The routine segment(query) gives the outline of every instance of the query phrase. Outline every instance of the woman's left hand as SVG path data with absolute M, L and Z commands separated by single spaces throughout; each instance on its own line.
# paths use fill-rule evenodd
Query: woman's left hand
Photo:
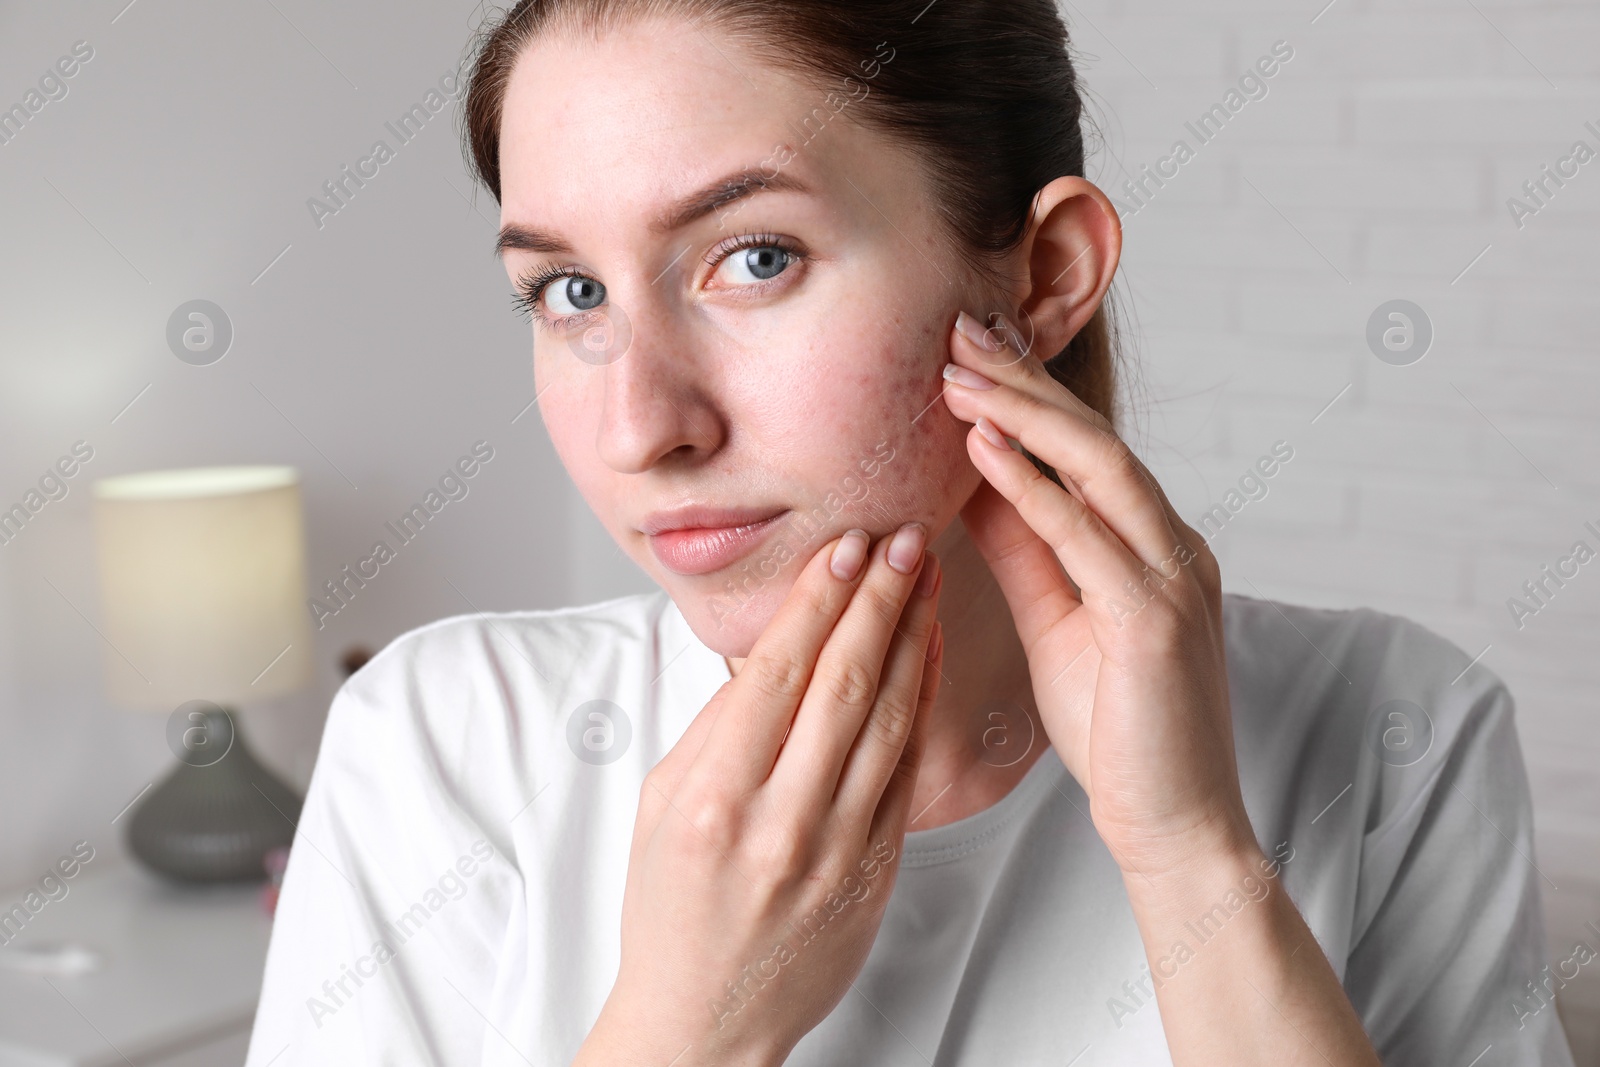
M 1050 376 L 1038 357 L 1018 351 L 1021 340 L 1013 327 L 990 329 L 964 314 L 953 334 L 944 398 L 953 415 L 975 425 L 966 439 L 971 460 L 986 480 L 961 514 L 1006 597 L 1029 664 L 1033 692 L 1050 742 L 1090 798 L 1090 817 L 1126 876 L 1178 874 L 1216 859 L 1252 856 L 1259 849 L 1241 798 L 1228 694 L 1218 563 L 1199 533 L 1181 520 L 1150 473 L 1104 418 Z M 1013 438 L 1058 473 L 1069 492 L 1048 479 L 1003 438 Z M 979 343 L 985 336 L 1002 347 L 990 352 Z

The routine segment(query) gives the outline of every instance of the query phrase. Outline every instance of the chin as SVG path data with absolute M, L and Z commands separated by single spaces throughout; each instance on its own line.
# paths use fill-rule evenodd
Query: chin
M 791 514 L 785 517 L 749 555 L 715 571 L 695 576 L 670 572 L 645 549 L 642 554 L 650 558 L 649 572 L 669 595 L 701 643 L 729 659 L 747 658 L 755 643 L 782 606 L 805 567 L 821 547 L 856 524 L 872 531 L 863 516 L 834 514 L 816 517 L 814 522 Z
M 698 639 L 710 649 L 730 659 L 746 658 L 789 592 L 793 581 L 792 576 L 785 575 L 738 600 L 709 582 L 704 589 L 685 587 L 685 583 L 675 583 L 666 590 Z

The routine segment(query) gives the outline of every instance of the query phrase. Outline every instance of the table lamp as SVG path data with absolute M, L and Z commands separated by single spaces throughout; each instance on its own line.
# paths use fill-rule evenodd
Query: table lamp
M 137 803 L 125 828 L 130 850 L 147 867 L 174 880 L 207 882 L 263 879 L 265 854 L 292 842 L 302 803 L 294 791 L 256 760 L 241 736 L 233 707 L 295 690 L 311 678 L 310 632 L 306 616 L 304 535 L 298 472 L 291 467 L 259 466 L 156 471 L 104 479 L 94 484 L 94 513 L 104 621 L 106 690 L 112 702 L 168 716 L 167 738 L 180 763 Z

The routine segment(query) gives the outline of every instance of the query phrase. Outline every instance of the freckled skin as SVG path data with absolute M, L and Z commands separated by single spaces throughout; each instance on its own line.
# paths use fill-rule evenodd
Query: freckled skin
M 611 32 L 600 41 L 550 38 L 536 42 L 519 61 L 507 89 L 501 148 L 503 221 L 556 232 L 576 249 L 571 258 L 511 251 L 505 265 L 513 280 L 544 265 L 580 267 L 606 287 L 606 303 L 627 313 L 633 340 L 621 360 L 599 367 L 575 358 L 567 342 L 585 326 L 556 331 L 535 325 L 535 374 L 545 426 L 574 483 L 619 545 L 670 594 L 702 641 L 727 657 L 745 657 L 815 549 L 854 526 L 879 537 L 916 518 L 937 538 L 981 481 L 966 455 L 966 429 L 939 400 L 950 327 L 977 288 L 933 216 L 931 190 L 914 155 L 844 114 L 828 124 L 783 169 L 812 185 L 818 196 L 768 190 L 667 236 L 649 229 L 662 207 L 710 181 L 770 158 L 824 95 L 742 51 L 736 42 L 666 20 Z M 650 512 L 690 504 L 788 509 L 827 520 L 769 538 L 747 558 L 719 573 L 690 578 L 659 565 L 638 526 Z M 786 269 L 761 296 L 738 290 L 752 279 L 704 262 L 729 237 L 764 232 L 797 240 L 811 257 Z M 877 458 L 878 472 L 867 478 L 859 465 Z M 756 94 L 736 66 L 757 78 Z

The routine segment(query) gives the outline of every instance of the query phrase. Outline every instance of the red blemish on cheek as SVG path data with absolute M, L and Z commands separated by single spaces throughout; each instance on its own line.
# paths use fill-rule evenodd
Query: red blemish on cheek
M 840 361 L 841 380 L 827 392 L 829 410 L 812 423 L 816 431 L 828 435 L 827 451 L 852 457 L 869 456 L 882 445 L 893 450 L 896 460 L 888 466 L 913 497 L 920 497 L 933 490 L 933 483 L 956 481 L 970 465 L 965 450 L 965 425 L 954 418 L 944 403 L 942 369 L 949 356 L 938 349 L 942 333 L 935 313 L 894 315 L 885 330 L 871 337 L 857 333 L 858 342 L 848 361 Z
M 882 441 L 897 449 L 928 457 L 947 446 L 953 420 L 942 399 L 942 363 L 931 357 L 928 337 L 933 331 L 933 326 L 907 326 L 904 331 L 891 330 L 885 339 L 862 354 L 864 372 L 851 375 L 854 395 L 843 399 L 851 425 L 841 427 L 841 441 L 865 442 L 871 447 Z

